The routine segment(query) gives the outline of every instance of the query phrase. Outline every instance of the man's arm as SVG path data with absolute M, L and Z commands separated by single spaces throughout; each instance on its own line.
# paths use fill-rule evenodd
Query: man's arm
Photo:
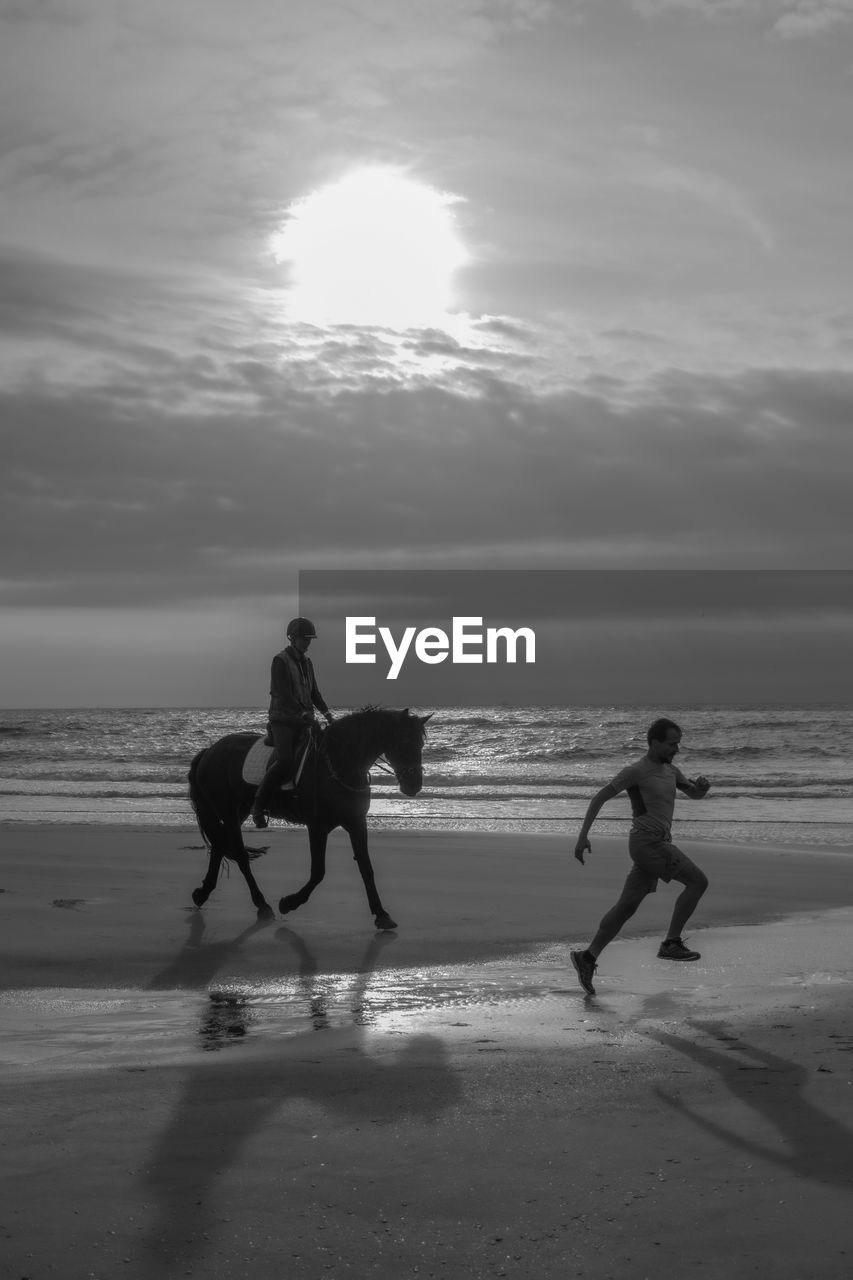
M 574 853 L 576 858 L 583 865 L 585 851 L 592 851 L 588 835 L 590 829 L 597 816 L 604 804 L 619 793 L 609 782 L 590 801 L 583 823 L 576 842 Z
M 707 778 L 700 774 L 695 780 L 687 779 L 676 767 L 676 784 L 679 790 L 691 799 L 702 799 L 707 793 L 711 785 Z
M 314 706 L 325 716 L 329 715 L 329 709 L 324 699 L 315 685 L 312 691 L 312 701 Z

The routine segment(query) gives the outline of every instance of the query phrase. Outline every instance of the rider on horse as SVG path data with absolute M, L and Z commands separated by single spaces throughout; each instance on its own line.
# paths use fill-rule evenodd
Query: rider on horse
M 314 721 L 314 707 L 318 709 L 330 724 L 333 717 L 318 689 L 312 663 L 307 654 L 308 647 L 317 634 L 314 624 L 306 618 L 296 617 L 287 626 L 287 637 L 290 643 L 272 660 L 269 717 L 269 732 L 275 746 L 275 754 L 257 790 L 252 810 L 252 818 L 257 827 L 264 828 L 268 825 L 267 814 L 270 798 L 285 782 L 293 778 L 295 746 L 297 740 Z

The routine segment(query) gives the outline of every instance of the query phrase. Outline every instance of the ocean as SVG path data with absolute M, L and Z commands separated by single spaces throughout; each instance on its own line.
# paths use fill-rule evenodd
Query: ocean
M 829 707 L 747 706 L 654 708 L 589 706 L 585 707 L 439 708 L 429 724 L 424 756 L 425 785 L 415 800 L 399 796 L 392 777 L 375 770 L 371 823 L 375 828 L 564 833 L 573 839 L 590 797 L 625 765 L 645 753 L 645 728 L 659 713 L 675 718 L 685 731 L 678 764 L 686 775 L 706 774 L 713 788 L 701 803 L 678 796 L 674 824 L 677 839 L 727 839 L 734 842 L 831 845 L 853 849 L 853 768 L 850 751 L 853 710 Z M 170 709 L 13 710 L 0 712 L 0 823 L 145 824 L 176 826 L 195 823 L 187 801 L 186 772 L 197 750 L 232 731 L 263 732 L 266 715 L 257 709 Z M 630 807 L 624 794 L 605 806 L 592 834 L 627 833 Z

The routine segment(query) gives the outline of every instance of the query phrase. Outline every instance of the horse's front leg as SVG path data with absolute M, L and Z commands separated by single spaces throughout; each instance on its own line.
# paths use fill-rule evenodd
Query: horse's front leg
M 310 868 L 309 879 L 296 893 L 281 897 L 278 910 L 284 915 L 298 908 L 308 900 L 314 890 L 324 880 L 326 863 L 326 849 L 329 831 L 326 827 L 314 825 L 309 825 Z
M 368 850 L 367 827 L 366 821 L 362 820 L 346 826 L 353 849 L 353 854 L 364 884 L 370 909 L 375 918 L 376 927 L 380 930 L 396 930 L 397 925 L 382 905 L 376 886 L 372 865 Z

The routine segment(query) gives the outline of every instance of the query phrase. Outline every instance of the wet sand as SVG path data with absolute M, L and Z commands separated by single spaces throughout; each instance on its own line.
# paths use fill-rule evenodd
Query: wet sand
M 621 882 L 627 860 L 622 841 L 595 840 L 593 863 L 579 868 L 562 838 L 380 833 L 371 839 L 379 888 L 400 930 L 376 935 L 345 840 L 333 839 L 328 879 L 301 911 L 259 928 L 240 875 L 233 868 L 202 913 L 186 907 L 204 863 L 196 831 L 70 828 L 0 830 L 4 993 L 0 999 L 4 1172 L 0 1212 L 0 1273 L 15 1280 L 274 1276 L 638 1277 L 847 1279 L 853 1270 L 849 1207 L 853 1176 L 853 857 L 843 852 L 688 846 L 712 880 L 690 936 L 703 955 L 696 965 L 669 965 L 654 956 L 675 892 L 663 887 L 603 957 L 595 1000 L 582 995 L 568 962 L 568 947 L 584 942 Z M 271 903 L 302 882 L 307 863 L 305 834 L 279 828 L 247 839 L 272 848 L 254 867 Z
M 297 967 L 266 932 L 245 935 L 256 919 L 242 875 L 232 865 L 203 909 L 208 926 L 217 926 L 216 951 L 204 950 L 205 959 L 188 954 L 190 893 L 202 880 L 208 857 L 195 826 L 178 829 L 24 826 L 0 828 L 0 909 L 4 933 L 4 963 L 0 986 L 144 987 L 161 975 L 168 986 L 199 985 L 223 967 L 236 976 L 276 977 Z M 574 861 L 568 836 L 380 832 L 371 834 L 371 856 L 384 905 L 399 925 L 395 959 L 398 964 L 452 963 L 487 958 L 557 939 L 584 943 L 618 891 L 629 866 L 624 840 L 597 838 L 585 867 Z M 712 881 L 694 921 L 696 927 L 777 919 L 784 914 L 853 904 L 853 857 L 843 851 L 685 843 Z M 324 968 L 349 967 L 373 924 L 346 837 L 337 831 L 330 837 L 327 878 L 306 905 L 286 920 L 309 934 Z M 253 872 L 272 907 L 308 879 L 308 849 L 305 831 L 277 825 L 264 832 L 245 831 L 246 846 L 269 851 L 253 861 Z M 668 924 L 674 890 L 663 887 L 627 926 L 623 936 L 654 935 Z

